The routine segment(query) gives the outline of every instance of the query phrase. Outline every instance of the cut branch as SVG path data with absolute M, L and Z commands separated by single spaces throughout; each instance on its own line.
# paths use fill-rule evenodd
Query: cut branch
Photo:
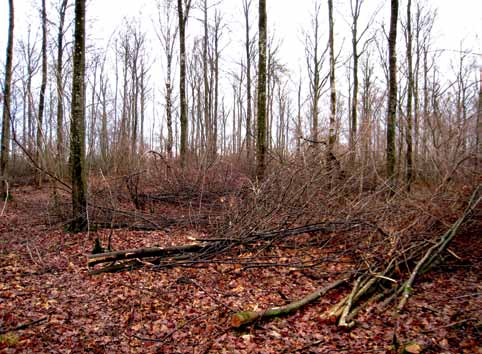
M 165 248 L 155 247 L 135 249 L 88 255 L 88 266 L 93 266 L 101 263 L 116 262 L 116 261 L 132 259 L 154 257 L 168 257 L 184 255 L 187 253 L 198 253 L 207 249 L 208 245 L 198 244 L 191 244 L 189 245 Z
M 244 311 L 235 313 L 232 317 L 231 321 L 231 325 L 237 328 L 250 323 L 258 319 L 283 315 L 294 311 L 326 294 L 329 291 L 337 287 L 346 281 L 346 279 L 341 279 L 332 283 L 327 286 L 312 293 L 302 299 L 280 307 L 273 307 L 268 309 L 264 311 Z

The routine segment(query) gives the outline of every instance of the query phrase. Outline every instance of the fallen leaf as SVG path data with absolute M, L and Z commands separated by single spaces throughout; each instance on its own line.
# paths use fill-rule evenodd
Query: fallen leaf
M 405 346 L 404 351 L 406 353 L 414 354 L 418 354 L 422 352 L 422 348 L 419 344 L 415 343 L 412 343 Z

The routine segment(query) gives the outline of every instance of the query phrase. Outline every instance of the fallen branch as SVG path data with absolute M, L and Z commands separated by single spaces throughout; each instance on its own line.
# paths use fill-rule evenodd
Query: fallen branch
M 435 261 L 446 249 L 457 233 L 460 227 L 468 218 L 481 200 L 480 192 L 481 184 L 474 191 L 463 214 L 440 239 L 439 242 L 428 249 L 422 258 L 418 263 L 410 275 L 409 279 L 403 284 L 403 293 L 397 308 L 397 312 L 401 312 L 403 309 L 412 291 L 412 287 L 416 277 L 421 272 L 427 272 L 433 265 Z
M 340 279 L 325 287 L 314 292 L 303 298 L 302 299 L 280 307 L 273 307 L 268 309 L 264 311 L 246 311 L 238 312 L 233 315 L 231 319 L 231 325 L 237 328 L 252 322 L 258 319 L 283 315 L 294 311 L 326 294 L 329 291 L 337 287 L 346 281 L 346 279 Z
M 280 238 L 294 236 L 311 232 L 333 232 L 341 225 L 348 229 L 360 225 L 358 219 L 350 222 L 328 222 L 309 225 L 301 227 L 289 228 L 264 232 L 254 232 L 250 235 L 243 238 L 232 238 L 198 239 L 199 243 L 187 245 L 170 247 L 168 248 L 155 247 L 124 250 L 113 252 L 88 255 L 87 266 L 91 267 L 103 263 L 108 263 L 126 260 L 159 257 L 163 258 L 184 257 L 188 255 L 199 255 L 204 259 L 208 259 L 215 255 L 220 254 L 229 250 L 236 246 L 254 244 L 260 241 L 269 241 Z M 102 272 L 115 271 L 119 271 L 121 267 L 108 267 Z M 90 272 L 94 274 L 98 272 Z
M 117 261 L 123 260 L 153 257 L 168 257 L 185 255 L 187 253 L 199 253 L 207 249 L 209 246 L 205 244 L 191 244 L 181 246 L 164 248 L 158 247 L 143 248 L 126 250 L 104 253 L 88 255 L 87 265 L 90 267 L 102 263 L 116 262 Z

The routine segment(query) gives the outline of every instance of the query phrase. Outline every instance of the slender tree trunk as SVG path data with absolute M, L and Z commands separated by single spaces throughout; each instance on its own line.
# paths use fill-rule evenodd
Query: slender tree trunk
M 249 164 L 251 160 L 252 150 L 252 132 L 251 128 L 252 108 L 251 77 L 251 42 L 250 33 L 249 12 L 251 1 L 245 0 L 243 2 L 243 7 L 245 23 L 245 43 L 246 65 L 246 73 L 247 77 L 246 90 L 247 95 L 246 100 L 246 142 L 247 160 Z
M 329 18 L 329 37 L 330 59 L 330 115 L 329 128 L 328 151 L 328 159 L 331 160 L 333 155 L 333 151 L 336 140 L 335 130 L 336 126 L 336 98 L 335 75 L 335 64 L 334 41 L 334 31 L 333 8 L 333 0 L 328 0 Z
M 180 53 L 180 83 L 179 81 L 180 89 L 180 124 L 181 128 L 180 137 L 180 158 L 182 167 L 186 166 L 187 145 L 188 129 L 188 110 L 186 96 L 186 56 L 185 33 L 185 29 L 187 22 L 190 5 L 190 0 L 187 3 L 185 8 L 183 10 L 183 0 L 178 0 L 179 37 Z
M 352 44 L 353 66 L 352 70 L 353 80 L 351 108 L 351 118 L 349 140 L 349 145 L 351 153 L 350 160 L 352 165 L 354 164 L 356 157 L 356 146 L 358 126 L 358 95 L 359 85 L 358 70 L 360 54 L 358 52 L 358 21 L 363 0 L 356 0 L 354 6 L 351 2 L 352 10 L 352 16 L 353 20 L 352 25 Z
M 210 106 L 209 93 L 210 90 L 208 76 L 208 22 L 207 0 L 203 0 L 203 14 L 204 18 L 203 23 L 204 32 L 203 41 L 203 50 L 202 55 L 203 65 L 203 86 L 204 84 L 203 93 L 204 93 L 203 98 L 204 99 L 203 106 L 203 111 L 204 121 L 206 132 L 206 151 L 211 151 L 212 137 L 211 139 L 212 132 L 212 128 L 209 107 Z
M 391 5 L 390 28 L 388 41 L 389 49 L 389 71 L 388 96 L 387 139 L 387 152 L 386 156 L 387 172 L 387 177 L 389 178 L 391 186 L 394 186 L 396 159 L 396 149 L 395 145 L 396 135 L 397 96 L 397 69 L 396 46 L 397 33 L 398 15 L 398 9 L 399 5 L 398 0 L 391 0 Z
M 85 149 L 85 109 L 84 105 L 85 83 L 85 0 L 75 0 L 75 23 L 73 65 L 72 94 L 71 100 L 72 110 L 72 115 L 70 131 L 71 136 L 70 147 L 70 162 L 72 182 L 72 196 L 73 218 L 71 225 L 71 230 L 76 231 L 83 230 L 86 226 L 86 192 Z
M 45 0 L 42 0 L 42 46 L 41 50 L 42 62 L 42 76 L 41 81 L 39 101 L 37 121 L 36 146 L 36 159 L 38 164 L 42 166 L 42 140 L 43 118 L 45 107 L 45 96 L 47 81 L 47 28 L 46 5 Z M 36 180 L 37 186 L 40 186 L 42 181 L 41 178 L 41 171 L 37 172 Z
M 93 79 L 91 91 L 90 116 L 90 124 L 88 144 L 89 149 L 87 155 L 87 160 L 91 162 L 95 155 L 95 141 L 96 129 L 95 131 L 96 123 L 96 116 L 97 114 L 96 109 L 97 77 L 97 73 L 99 62 L 99 58 L 98 56 L 94 58 Z
M 14 26 L 14 4 L 13 0 L 9 0 L 9 18 L 8 35 L 6 56 L 5 77 L 3 95 L 2 131 L 0 153 L 0 197 L 4 198 L 7 192 L 7 187 L 6 180 L 8 176 L 8 166 L 10 147 L 10 122 L 11 86 L 12 78 L 13 56 Z
M 146 94 L 145 79 L 146 71 L 143 59 L 141 62 L 141 66 L 140 89 L 140 118 L 139 141 L 139 145 L 140 153 L 143 154 L 144 150 L 144 135 L 145 113 L 145 108 Z
M 107 116 L 107 80 L 105 80 L 102 72 L 101 80 L 100 80 L 102 100 L 102 114 L 101 125 L 100 144 L 101 156 L 104 164 L 108 166 L 108 153 L 109 143 L 108 139 Z
M 57 158 L 59 166 L 58 172 L 62 172 L 62 167 L 64 160 L 64 138 L 63 131 L 64 109 L 63 98 L 64 94 L 63 83 L 63 56 L 64 46 L 63 42 L 64 36 L 64 29 L 65 17 L 68 0 L 63 0 L 59 12 L 59 22 L 57 38 L 57 65 L 56 69 L 57 100 Z
M 482 153 L 482 141 L 481 143 L 482 135 L 482 67 L 480 70 L 479 88 L 478 107 L 477 117 L 476 128 L 476 150 L 475 148 L 476 153 L 479 158 L 476 160 L 480 162 L 480 157 Z
M 301 77 L 300 78 L 297 94 L 297 115 L 296 134 L 297 132 L 296 141 L 296 151 L 298 156 L 300 155 L 301 151 L 301 139 L 303 134 L 302 127 L 301 110 L 302 106 L 301 97 L 301 90 L 302 86 Z
M 257 126 L 258 127 L 257 134 L 257 165 L 256 174 L 258 179 L 262 180 L 265 173 L 266 161 L 266 67 L 267 35 L 267 23 L 266 0 L 259 0 L 259 50 L 258 73 L 258 77 Z
M 407 106 L 406 110 L 407 116 L 406 143 L 406 164 L 407 162 L 406 178 L 407 190 L 410 192 L 413 175 L 413 153 L 412 148 L 413 140 L 413 128 L 412 105 L 414 86 L 413 64 L 412 49 L 411 6 L 411 0 L 408 0 L 407 5 L 407 26 L 406 30 L 407 48 L 408 77 Z
M 423 129 L 422 138 L 423 156 L 425 161 L 427 157 L 428 145 L 429 117 L 429 86 L 428 73 L 429 69 L 428 64 L 428 50 L 426 42 L 423 47 L 423 91 Z

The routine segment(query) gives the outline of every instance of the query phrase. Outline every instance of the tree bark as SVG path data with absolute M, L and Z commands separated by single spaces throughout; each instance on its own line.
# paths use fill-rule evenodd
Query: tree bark
M 389 49 L 389 76 L 388 91 L 387 142 L 386 162 L 387 170 L 387 177 L 391 186 L 394 187 L 396 158 L 396 150 L 395 145 L 396 133 L 397 97 L 397 69 L 396 46 L 397 33 L 398 15 L 398 9 L 399 5 L 398 0 L 391 0 L 391 5 L 390 28 L 388 41 Z
M 64 45 L 63 41 L 64 37 L 64 29 L 65 17 L 68 0 L 62 0 L 59 12 L 59 21 L 57 39 L 57 57 L 56 74 L 57 96 L 57 157 L 59 165 L 59 172 L 61 172 L 64 159 L 64 140 L 63 129 L 64 111 L 63 98 L 64 94 L 63 79 L 63 57 Z
M 71 231 L 79 231 L 86 227 L 86 184 L 85 157 L 85 105 L 84 107 L 85 84 L 85 0 L 75 0 L 75 23 L 73 65 L 72 94 L 71 100 L 72 110 L 72 117 L 70 129 L 70 165 L 72 181 L 72 197 L 73 219 L 70 226 Z
M 130 259 L 154 257 L 161 257 L 181 255 L 183 254 L 200 252 L 207 247 L 199 244 L 195 244 L 191 245 L 177 246 L 165 248 L 155 247 L 136 249 L 127 250 L 89 255 L 87 265 L 91 267 L 98 264 Z
M 8 175 L 8 166 L 10 147 L 10 116 L 11 112 L 10 108 L 11 100 L 11 87 L 12 77 L 13 55 L 14 27 L 14 4 L 13 0 L 9 0 L 9 19 L 8 34 L 5 69 L 5 77 L 3 97 L 2 131 L 0 153 L 0 176 L 2 180 L 0 180 L 0 197 L 4 198 L 7 191 L 6 179 Z
M 42 76 L 41 81 L 39 101 L 37 121 L 36 146 L 36 159 L 40 166 L 43 166 L 42 160 L 43 158 L 42 149 L 43 131 L 42 133 L 43 118 L 45 107 L 45 94 L 47 82 L 47 26 L 46 5 L 45 0 L 42 0 L 42 8 L 41 12 L 42 22 L 42 44 L 41 48 L 42 64 L 42 71 L 41 69 Z M 36 182 L 37 186 L 40 186 L 42 181 L 41 178 L 41 171 L 38 171 L 36 177 Z
M 258 180 L 262 180 L 265 173 L 266 161 L 266 70 L 267 34 L 267 23 L 266 0 L 259 0 L 259 51 L 258 74 L 258 86 L 257 117 L 257 162 L 256 175 Z
M 161 10 L 159 7 L 159 22 L 161 26 L 160 34 L 158 36 L 163 47 L 163 53 L 165 57 L 166 63 L 165 90 L 164 96 L 165 100 L 165 109 L 167 129 L 167 134 L 166 151 L 169 158 L 173 158 L 173 148 L 174 144 L 173 129 L 173 117 L 172 113 L 173 109 L 173 105 L 172 94 L 173 90 L 172 71 L 172 65 L 174 54 L 175 39 L 176 39 L 178 31 L 178 27 L 173 25 L 171 21 L 171 14 L 173 9 L 171 0 L 165 0 L 163 10 L 164 20 L 161 15 Z
M 362 0 L 356 0 L 354 6 L 351 1 L 352 11 L 352 15 L 353 21 L 351 31 L 352 31 L 353 69 L 353 88 L 351 106 L 351 118 L 349 140 L 349 145 L 351 153 L 350 160 L 353 165 L 356 159 L 356 146 L 358 126 L 358 89 L 359 91 L 358 67 L 360 54 L 358 52 L 358 22 Z
M 191 0 L 184 4 L 186 8 L 183 8 L 183 0 L 178 0 L 179 39 L 180 51 L 180 83 L 179 81 L 180 89 L 180 124 L 181 128 L 180 137 L 180 158 L 182 167 L 185 167 L 186 163 L 188 130 L 188 111 L 186 95 L 186 55 L 185 32 Z
M 246 65 L 246 77 L 247 81 L 246 86 L 246 91 L 247 95 L 246 100 L 246 142 L 247 162 L 250 163 L 251 156 L 252 152 L 252 132 L 251 128 L 252 108 L 251 78 L 251 42 L 250 33 L 249 12 L 251 1 L 245 0 L 243 2 L 243 7 L 245 23 L 245 43 Z
M 231 325 L 237 328 L 250 323 L 258 319 L 283 315 L 294 311 L 299 309 L 305 305 L 315 300 L 324 295 L 329 291 L 337 287 L 345 282 L 345 279 L 341 279 L 332 283 L 325 287 L 314 292 L 299 300 L 280 307 L 273 307 L 263 311 L 246 311 L 238 312 L 233 315 L 231 319 Z
M 328 150 L 328 158 L 330 163 L 333 155 L 333 151 L 336 140 L 335 130 L 336 126 L 336 103 L 335 70 L 335 64 L 334 41 L 334 31 L 333 8 L 333 0 L 328 0 L 329 18 L 329 36 L 330 58 L 330 116 L 329 127 Z
M 408 0 L 407 5 L 407 23 L 406 34 L 407 48 L 408 78 L 407 106 L 406 110 L 407 116 L 406 145 L 406 162 L 407 166 L 406 175 L 406 181 L 407 191 L 410 192 L 413 175 L 413 155 L 412 148 L 413 140 L 412 101 L 414 89 L 414 82 L 413 65 L 412 48 L 411 5 L 411 0 Z

